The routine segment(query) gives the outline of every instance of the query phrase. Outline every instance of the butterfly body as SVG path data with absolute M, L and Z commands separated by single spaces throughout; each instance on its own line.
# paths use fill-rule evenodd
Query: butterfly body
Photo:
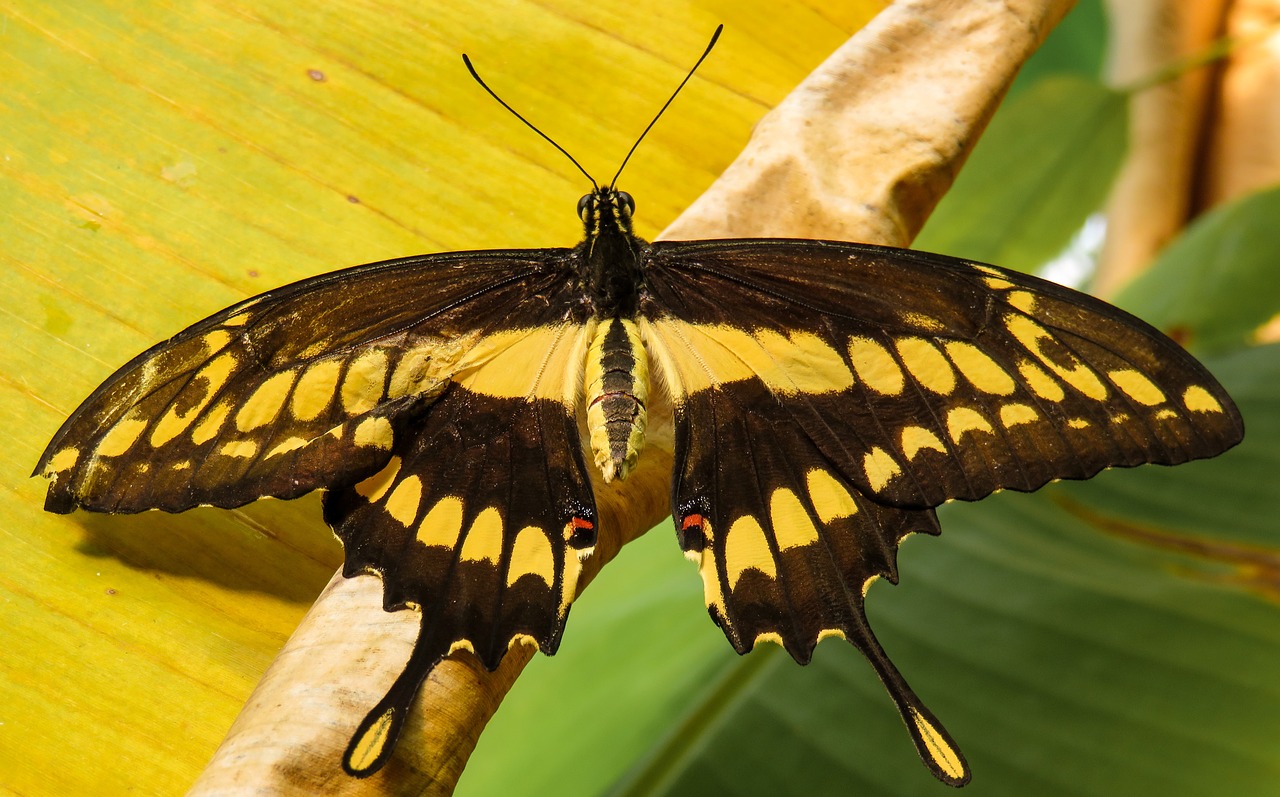
M 381 576 L 386 609 L 418 611 L 422 628 L 405 670 L 357 728 L 342 765 L 363 777 L 386 763 L 420 684 L 443 657 L 467 649 L 492 670 L 516 643 L 554 653 L 598 531 L 592 471 L 605 481 L 623 479 L 642 454 L 651 396 L 659 389 L 670 403 L 675 434 L 671 502 L 678 543 L 700 570 L 708 612 L 738 652 L 777 642 L 803 664 L 822 638 L 843 638 L 866 655 L 894 701 L 924 762 L 945 783 L 963 784 L 970 772 L 953 741 L 910 689 L 872 634 L 864 612 L 865 591 L 875 579 L 897 580 L 896 550 L 907 534 L 940 532 L 933 508 L 950 499 L 977 500 L 999 489 L 1033 490 L 1056 478 L 1088 478 L 1104 467 L 1181 462 L 1219 453 L 1239 441 L 1244 427 L 1230 397 L 1198 362 L 1153 327 L 1101 301 L 1026 275 L 943 256 L 864 244 L 780 239 L 644 242 L 631 231 L 632 200 L 626 193 L 599 187 L 579 203 L 586 236 L 577 247 L 427 255 L 362 266 L 288 285 L 219 312 L 133 359 L 93 393 L 54 436 L 36 471 L 52 478 L 46 507 L 53 511 L 179 511 L 202 503 L 230 508 L 264 496 L 287 498 L 324 488 L 324 517 L 345 546 L 344 574 Z M 588 469 L 579 423 L 585 424 L 593 467 Z

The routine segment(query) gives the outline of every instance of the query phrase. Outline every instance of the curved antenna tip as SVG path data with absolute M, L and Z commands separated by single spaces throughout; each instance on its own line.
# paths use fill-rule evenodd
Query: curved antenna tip
M 594 189 L 599 185 L 594 179 L 571 154 L 549 136 L 528 120 L 500 97 L 496 93 L 479 75 L 467 54 L 463 53 L 461 58 L 471 76 L 488 94 L 504 108 L 559 151 L 590 181 Z
M 611 191 L 616 184 L 618 178 L 641 142 L 678 95 L 713 49 L 724 28 L 724 24 L 718 24 L 703 52 L 681 82 L 642 132 L 624 158 L 618 170 L 609 184 Z

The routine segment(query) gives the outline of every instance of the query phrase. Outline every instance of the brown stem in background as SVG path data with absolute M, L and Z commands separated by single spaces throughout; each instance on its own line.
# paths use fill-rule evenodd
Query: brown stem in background
M 667 231 L 663 237 L 786 236 L 833 238 L 906 245 L 952 181 L 1020 67 L 1075 0 L 913 0 L 893 4 L 841 48 L 760 123 L 745 151 L 718 182 Z M 481 731 L 530 657 L 527 649 L 508 655 L 497 672 L 488 674 L 471 656 L 457 655 L 437 667 L 424 687 L 390 765 L 369 780 L 351 780 L 337 766 L 352 730 L 403 667 L 418 626 L 413 612 L 383 613 L 380 580 L 371 576 L 346 580 L 336 575 L 273 663 L 192 791 L 192 795 L 449 795 Z M 639 466 L 622 488 L 599 489 L 600 541 L 584 572 L 583 586 L 620 548 L 667 516 L 671 459 L 670 429 L 655 427 Z

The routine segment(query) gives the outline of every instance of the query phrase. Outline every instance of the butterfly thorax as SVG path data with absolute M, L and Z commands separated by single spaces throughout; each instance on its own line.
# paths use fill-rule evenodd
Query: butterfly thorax
M 635 463 L 643 446 L 647 422 L 648 362 L 635 321 L 642 279 L 640 264 L 642 249 L 648 245 L 632 233 L 631 216 L 635 204 L 629 194 L 608 188 L 598 188 L 579 202 L 579 212 L 585 226 L 585 238 L 579 249 L 584 259 L 583 279 L 585 291 L 593 305 L 597 322 L 587 353 L 584 374 L 584 395 L 593 457 L 606 482 L 624 479 Z

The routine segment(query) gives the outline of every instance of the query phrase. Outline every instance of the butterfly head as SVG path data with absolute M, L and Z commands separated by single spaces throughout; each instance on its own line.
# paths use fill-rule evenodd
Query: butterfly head
M 583 196 L 578 203 L 578 213 L 584 224 L 586 234 L 589 239 L 615 232 L 621 232 L 629 236 L 632 232 L 632 217 L 635 207 L 634 199 L 629 193 L 609 187 L 597 187 L 590 193 Z

